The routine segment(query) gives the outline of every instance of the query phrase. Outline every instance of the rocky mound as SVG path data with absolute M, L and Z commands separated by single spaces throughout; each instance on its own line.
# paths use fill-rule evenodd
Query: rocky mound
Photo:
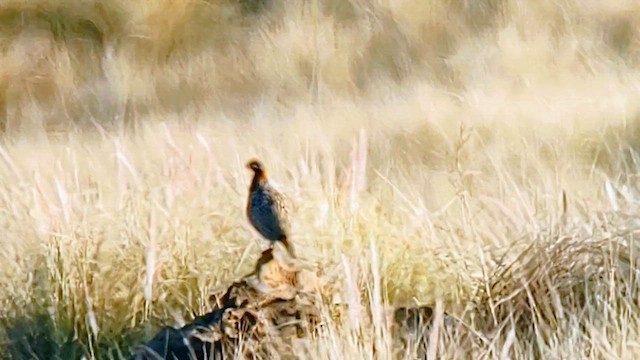
M 179 329 L 166 327 L 144 345 L 136 349 L 131 357 L 132 360 L 171 359 L 183 360 L 232 358 L 236 356 L 270 358 L 269 354 L 277 353 L 282 357 L 292 354 L 298 339 L 315 336 L 322 325 L 321 308 L 323 300 L 315 287 L 312 274 L 306 273 L 305 281 L 300 281 L 301 270 L 295 269 L 283 255 L 285 250 L 275 247 L 263 252 L 253 272 L 240 280 L 230 285 L 227 289 L 211 295 L 210 300 L 212 310 Z M 429 307 L 409 308 L 404 307 L 393 310 L 393 320 L 396 337 L 405 347 L 409 342 L 419 346 L 424 346 L 424 339 L 433 314 Z

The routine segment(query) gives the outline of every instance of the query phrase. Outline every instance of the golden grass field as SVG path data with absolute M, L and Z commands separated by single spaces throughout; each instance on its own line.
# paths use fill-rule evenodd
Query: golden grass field
M 343 320 L 328 317 L 325 333 L 296 350 L 301 359 L 411 358 L 412 351 L 393 353 L 386 321 L 350 323 L 362 317 L 380 318 L 386 305 L 434 304 L 442 299 L 446 311 L 460 314 L 473 335 L 471 343 L 442 327 L 428 350 L 446 359 L 640 359 L 639 205 L 640 143 L 640 3 L 633 0 L 473 0 L 273 0 L 260 8 L 258 0 L 3 0 L 0 4 L 0 225 L 0 330 L 1 358 L 23 359 L 122 359 L 164 325 L 178 325 L 207 310 L 208 293 L 246 274 L 267 244 L 249 225 L 243 212 L 251 174 L 243 164 L 254 155 L 264 160 L 275 186 L 292 200 L 295 251 L 317 265 L 320 276 L 333 285 L 337 299 L 350 304 L 350 314 Z

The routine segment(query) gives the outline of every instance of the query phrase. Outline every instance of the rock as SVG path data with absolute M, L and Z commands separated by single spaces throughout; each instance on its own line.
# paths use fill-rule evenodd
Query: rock
M 282 357 L 291 347 L 291 339 L 307 336 L 316 330 L 320 323 L 320 312 L 318 295 L 314 292 L 305 290 L 298 286 L 297 277 L 299 271 L 284 263 L 280 253 L 281 249 L 274 247 L 263 252 L 254 271 L 222 292 L 212 294 L 210 300 L 213 308 L 210 312 L 198 317 L 191 323 L 179 329 L 166 327 L 144 345 L 135 350 L 131 358 L 136 360 L 157 359 L 206 359 L 232 357 L 239 351 L 245 356 L 254 357 L 258 355 L 269 358 L 269 352 L 276 350 Z
M 275 352 L 281 358 L 294 357 L 293 349 L 296 340 L 316 334 L 321 325 L 321 310 L 323 301 L 320 281 L 313 274 L 296 269 L 295 263 L 283 255 L 286 249 L 276 246 L 263 252 L 253 272 L 221 291 L 215 293 L 210 296 L 211 311 L 194 319 L 191 323 L 179 328 L 165 327 L 144 345 L 136 349 L 130 359 L 135 360 L 168 359 L 183 360 L 218 359 L 243 357 L 254 358 L 271 358 Z M 403 349 L 412 348 L 419 357 L 426 354 L 428 336 L 434 316 L 433 308 L 426 306 L 393 308 L 389 310 L 391 328 L 395 344 Z M 443 326 L 451 330 L 454 320 L 444 313 Z

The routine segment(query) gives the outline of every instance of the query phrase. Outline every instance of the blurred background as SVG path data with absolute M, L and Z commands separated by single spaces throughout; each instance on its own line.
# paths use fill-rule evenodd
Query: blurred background
M 2 57 L 0 81 L 2 123 L 5 132 L 54 130 L 130 124 L 176 117 L 186 121 L 226 119 L 249 120 L 275 113 L 294 121 L 301 106 L 321 106 L 326 110 L 317 116 L 317 121 L 331 121 L 340 108 L 363 103 L 370 108 L 385 104 L 408 108 L 377 120 L 398 129 L 408 122 L 468 121 L 474 123 L 500 122 L 540 129 L 563 122 L 565 130 L 578 123 L 580 128 L 600 127 L 605 123 L 615 126 L 630 122 L 636 117 L 638 50 L 638 8 L 635 1 L 548 1 L 530 2 L 505 0 L 389 1 L 280 1 L 276 0 L 200 1 L 86 1 L 6 0 L 0 5 Z M 360 123 L 372 115 L 359 114 L 346 123 Z

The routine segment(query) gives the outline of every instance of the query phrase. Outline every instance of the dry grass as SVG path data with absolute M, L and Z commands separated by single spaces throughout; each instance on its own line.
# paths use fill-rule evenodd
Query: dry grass
M 448 358 L 547 358 L 630 359 L 640 356 L 640 311 L 637 254 L 640 157 L 640 6 L 636 1 L 412 0 L 376 1 L 274 1 L 270 2 L 211 0 L 96 1 L 6 0 L 0 4 L 0 121 L 4 135 L 0 147 L 0 221 L 4 233 L 0 245 L 0 341 L 4 356 L 16 358 L 121 358 L 163 324 L 180 323 L 206 310 L 206 298 L 212 290 L 248 272 L 263 243 L 249 227 L 243 213 L 249 175 L 243 161 L 259 154 L 279 187 L 296 203 L 294 226 L 297 251 L 321 265 L 324 279 L 333 279 L 343 301 L 352 305 L 344 321 L 334 319 L 321 339 L 307 341 L 298 354 L 313 358 L 395 358 L 383 304 L 435 304 L 438 299 L 465 322 L 464 331 L 444 326 L 432 333 L 428 352 Z

